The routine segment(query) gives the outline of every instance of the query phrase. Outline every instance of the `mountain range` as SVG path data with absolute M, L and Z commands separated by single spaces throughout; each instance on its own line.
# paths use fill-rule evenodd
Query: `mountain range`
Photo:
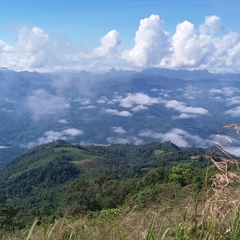
M 0 132 L 1 136 L 0 143 L 0 165 L 4 165 L 8 160 L 29 148 L 60 139 L 73 143 L 84 145 L 94 144 L 107 145 L 120 143 L 137 145 L 154 141 L 170 141 L 181 147 L 208 147 L 212 136 L 220 125 L 231 123 L 238 123 L 240 111 L 240 74 L 214 74 L 204 70 L 193 71 L 161 69 L 155 68 L 138 71 L 124 71 L 112 69 L 105 73 L 75 72 L 59 72 L 49 73 L 27 72 L 17 72 L 4 68 L 0 68 Z

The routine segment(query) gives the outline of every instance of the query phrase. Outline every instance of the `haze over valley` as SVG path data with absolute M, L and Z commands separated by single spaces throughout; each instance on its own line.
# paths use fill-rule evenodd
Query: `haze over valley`
M 118 71 L 114 69 L 102 74 L 94 74 L 86 71 L 78 72 L 50 73 L 24 72 L 16 72 L 11 70 L 1 69 L 0 74 L 1 95 L 0 100 L 1 136 L 0 145 L 3 152 L 2 162 L 17 153 L 32 147 L 60 139 L 84 145 L 89 144 L 140 144 L 153 141 L 171 141 L 175 144 L 182 147 L 208 147 L 212 136 L 219 126 L 228 123 L 238 123 L 240 97 L 239 96 L 239 74 L 212 74 L 207 71 L 200 71 L 172 70 L 153 68 L 140 71 Z

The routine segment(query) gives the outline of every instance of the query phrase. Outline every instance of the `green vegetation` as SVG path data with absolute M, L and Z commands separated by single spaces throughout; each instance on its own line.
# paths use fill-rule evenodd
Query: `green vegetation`
M 240 206 L 238 185 L 240 181 L 240 175 L 238 169 L 238 159 L 234 159 L 224 146 L 219 142 L 214 143 L 209 150 L 197 148 L 179 148 L 170 142 L 160 143 L 156 142 L 137 146 L 130 145 L 94 146 L 86 146 L 72 145 L 62 140 L 33 148 L 14 159 L 1 169 L 0 180 L 0 238 L 4 240 L 17 239 L 114 239 L 174 239 L 178 240 L 203 239 L 240 239 Z M 223 129 L 237 128 L 237 125 L 225 125 Z M 230 140 L 221 133 L 214 135 L 225 139 Z

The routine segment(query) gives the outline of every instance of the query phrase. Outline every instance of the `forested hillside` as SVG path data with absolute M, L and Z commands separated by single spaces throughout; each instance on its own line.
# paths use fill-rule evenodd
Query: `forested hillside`
M 172 181 L 183 186 L 191 183 L 195 185 L 196 190 L 200 189 L 203 178 L 204 172 L 203 168 L 206 164 L 206 149 L 196 148 L 180 148 L 170 142 L 166 142 L 162 143 L 156 142 L 140 145 L 122 145 L 120 144 L 108 146 L 83 146 L 70 144 L 62 140 L 35 147 L 25 152 L 11 161 L 1 169 L 0 176 L 0 202 L 6 204 L 10 204 L 22 214 L 27 214 L 31 216 L 62 215 L 66 210 L 70 214 L 74 215 L 86 212 L 119 207 L 127 201 L 133 204 L 137 204 L 142 207 L 156 200 L 160 195 L 162 189 L 162 185 Z

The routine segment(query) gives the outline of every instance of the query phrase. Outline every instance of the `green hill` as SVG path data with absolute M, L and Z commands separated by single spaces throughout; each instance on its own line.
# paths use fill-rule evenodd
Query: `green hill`
M 205 158 L 206 150 L 198 148 L 180 148 L 170 142 L 166 142 L 162 143 L 156 142 L 140 145 L 126 145 L 96 146 L 92 145 L 83 147 L 79 145 L 70 144 L 59 139 L 58 141 L 35 147 L 25 152 L 11 161 L 0 169 L 0 203 L 10 204 L 22 212 L 32 215 L 54 215 L 63 214 L 66 210 L 72 214 L 77 214 L 82 212 L 99 210 L 105 208 L 112 208 L 117 207 L 124 203 L 128 197 L 138 193 L 146 187 L 151 185 L 163 183 L 168 181 L 171 168 L 178 164 L 189 164 L 197 169 L 206 164 Z

